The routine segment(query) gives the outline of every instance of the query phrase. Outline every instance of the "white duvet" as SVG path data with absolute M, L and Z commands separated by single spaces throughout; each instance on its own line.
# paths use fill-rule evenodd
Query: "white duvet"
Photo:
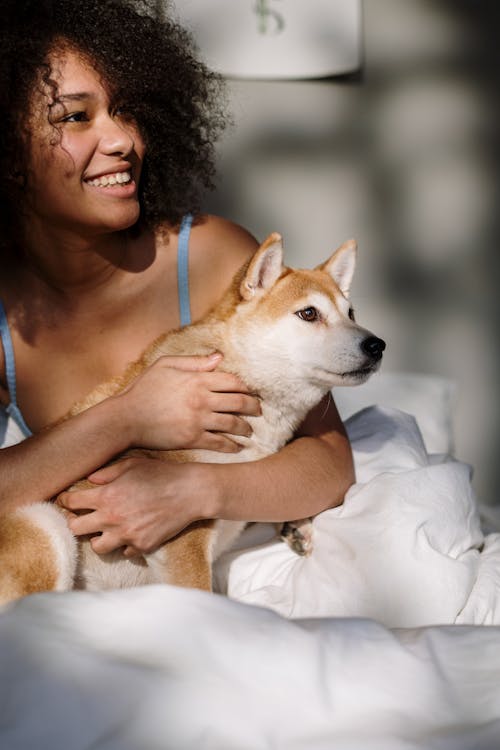
M 217 567 L 217 583 L 230 597 L 161 586 L 102 593 L 40 594 L 25 599 L 0 614 L 0 749 L 5 750 L 268 750 L 499 750 L 500 739 L 500 535 L 481 532 L 467 465 L 427 452 L 415 420 L 398 410 L 377 407 L 363 410 L 347 421 L 357 468 L 357 484 L 349 491 L 343 507 L 325 512 L 314 521 L 314 555 L 298 559 L 285 545 L 270 538 L 269 526 L 250 526 L 236 551 L 226 554 Z
M 287 617 L 354 616 L 373 618 L 390 627 L 412 627 L 431 624 L 465 623 L 474 624 L 500 624 L 500 534 L 483 535 L 470 482 L 470 467 L 444 455 L 428 454 L 415 418 L 395 409 L 370 407 L 351 417 L 346 424 L 355 456 L 357 482 L 348 493 L 342 506 L 324 513 L 314 519 L 314 552 L 309 558 L 300 558 L 285 545 L 275 540 L 263 541 L 272 531 L 264 525 L 249 527 L 239 545 L 247 548 L 225 556 L 218 566 L 218 587 L 237 600 L 269 607 Z

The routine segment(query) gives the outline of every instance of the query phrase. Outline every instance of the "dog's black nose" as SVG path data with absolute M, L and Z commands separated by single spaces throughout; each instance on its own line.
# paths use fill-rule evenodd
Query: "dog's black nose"
M 381 339 L 374 336 L 370 336 L 364 340 L 361 344 L 361 349 L 367 354 L 375 360 L 381 359 L 383 351 L 385 350 L 386 346 L 385 342 Z

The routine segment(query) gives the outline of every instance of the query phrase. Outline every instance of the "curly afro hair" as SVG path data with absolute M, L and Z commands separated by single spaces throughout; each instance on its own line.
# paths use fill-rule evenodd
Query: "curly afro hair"
M 49 55 L 62 41 L 88 57 L 107 85 L 114 100 L 131 112 L 138 124 L 147 149 L 140 189 L 141 217 L 147 225 L 154 228 L 164 221 L 176 226 L 185 213 L 199 211 L 202 192 L 212 187 L 215 170 L 215 142 L 225 125 L 223 81 L 195 58 L 191 37 L 157 8 L 163 4 L 149 0 L 3 0 L 0 33 L 0 116 L 2 124 L 0 135 L 0 243 L 6 248 L 14 242 L 28 169 L 26 120 L 32 93 L 41 80 L 50 81 Z

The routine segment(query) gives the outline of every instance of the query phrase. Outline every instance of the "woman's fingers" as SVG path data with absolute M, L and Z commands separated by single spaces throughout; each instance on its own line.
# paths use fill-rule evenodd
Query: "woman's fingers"
M 261 413 L 261 406 L 260 401 L 257 397 L 240 393 L 212 393 L 209 400 L 209 406 L 213 412 L 221 412 L 245 415 L 246 416 L 259 416 Z
M 200 440 L 198 447 L 202 449 L 226 453 L 238 453 L 244 447 L 228 436 L 222 433 L 214 432 L 205 432 Z
M 91 509 L 90 498 L 87 492 L 67 490 L 59 494 L 55 502 L 62 507 L 70 511 L 87 510 Z
M 215 413 L 211 415 L 210 422 L 210 426 L 207 426 L 207 431 L 225 433 L 236 436 L 250 437 L 252 434 L 252 429 L 245 419 L 233 414 Z
M 125 545 L 124 544 L 123 540 L 117 535 L 110 532 L 103 532 L 101 535 L 93 537 L 90 541 L 91 546 L 95 553 L 101 555 L 107 554 Z
M 194 356 L 190 355 L 186 355 L 174 356 L 166 355 L 162 358 L 167 366 L 185 371 L 211 371 L 222 361 L 223 355 L 219 352 L 214 352 L 207 356 L 202 356 L 198 355 Z
M 123 551 L 123 553 L 124 557 L 128 558 L 132 558 L 144 555 L 134 547 L 132 546 L 126 546 Z
M 125 472 L 133 459 L 129 459 L 125 458 L 125 459 L 120 460 L 99 469 L 88 476 L 88 480 L 94 484 L 101 485 L 111 483 Z
M 68 525 L 73 534 L 77 536 L 96 534 L 102 530 L 104 525 L 102 517 L 98 510 L 86 514 L 75 516 L 68 521 Z
M 234 374 L 222 371 L 218 371 L 214 372 L 207 372 L 202 375 L 209 390 L 222 393 L 238 393 L 249 394 L 250 391 L 246 384 L 242 381 Z

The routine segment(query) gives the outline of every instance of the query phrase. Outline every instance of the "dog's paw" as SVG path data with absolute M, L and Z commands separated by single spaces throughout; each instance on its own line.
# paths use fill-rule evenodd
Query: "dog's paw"
M 280 533 L 280 538 L 287 543 L 290 548 L 299 556 L 309 556 L 313 549 L 312 537 L 313 533 L 312 519 L 308 518 L 295 521 L 287 521 L 281 526 Z

